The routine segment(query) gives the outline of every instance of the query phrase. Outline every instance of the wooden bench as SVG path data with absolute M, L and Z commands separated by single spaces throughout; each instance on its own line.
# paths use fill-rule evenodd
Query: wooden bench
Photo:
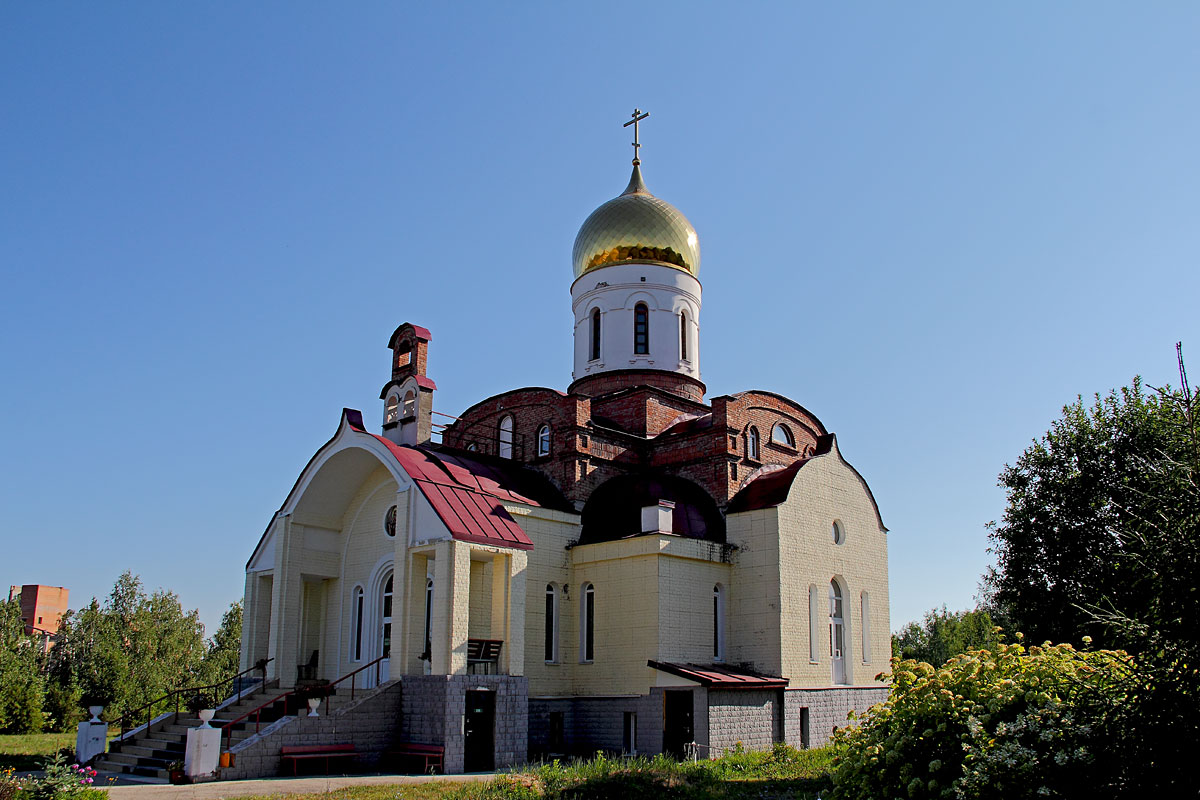
M 395 746 L 388 752 L 388 756 L 394 758 L 410 758 L 414 760 L 421 759 L 424 763 L 420 774 L 430 774 L 434 768 L 439 772 L 443 772 L 444 746 L 418 743 L 402 743 Z
M 298 765 L 301 760 L 324 758 L 325 762 L 325 772 L 329 773 L 329 763 L 331 759 L 346 758 L 352 758 L 356 756 L 357 752 L 354 744 L 348 743 L 346 744 L 295 746 L 283 746 L 280 751 L 281 761 L 291 761 L 294 775 L 298 775 Z

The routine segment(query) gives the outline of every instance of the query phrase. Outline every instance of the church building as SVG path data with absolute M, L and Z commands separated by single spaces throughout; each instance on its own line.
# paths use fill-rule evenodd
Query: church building
M 305 679 L 333 681 L 359 669 L 357 687 L 398 688 L 396 740 L 443 746 L 447 773 L 500 768 L 543 756 L 609 752 L 715 756 L 737 745 L 761 750 L 778 741 L 801 747 L 823 744 L 852 708 L 862 710 L 887 696 L 875 676 L 887 670 L 890 654 L 887 531 L 866 480 L 841 455 L 838 439 L 804 405 L 772 392 L 752 389 L 709 398 L 701 374 L 702 292 L 698 233 L 677 208 L 649 193 L 636 150 L 628 186 L 586 218 L 574 243 L 570 281 L 575 361 L 567 388 L 521 387 L 484 399 L 453 417 L 434 413 L 436 357 L 430 330 L 404 323 L 387 339 L 390 361 L 375 420 L 345 408 L 332 438 L 318 449 L 258 542 L 246 567 L 242 667 L 267 659 L 267 677 L 284 690 Z

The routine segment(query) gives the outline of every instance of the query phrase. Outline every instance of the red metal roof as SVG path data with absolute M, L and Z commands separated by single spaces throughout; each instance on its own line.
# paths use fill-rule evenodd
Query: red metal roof
M 504 500 L 537 506 L 541 504 L 528 497 L 506 489 L 483 468 L 478 475 L 471 469 L 476 463 L 465 459 L 440 457 L 427 449 L 393 443 L 385 438 L 365 431 L 360 413 L 347 414 L 347 421 L 353 429 L 373 437 L 383 443 L 418 487 L 456 540 L 526 550 L 533 550 L 533 543 L 503 506 Z
M 718 664 L 701 665 L 697 664 L 680 664 L 648 660 L 648 666 L 668 673 L 694 681 L 708 688 L 727 689 L 755 689 L 784 688 L 789 684 L 786 678 L 763 675 L 749 671 Z

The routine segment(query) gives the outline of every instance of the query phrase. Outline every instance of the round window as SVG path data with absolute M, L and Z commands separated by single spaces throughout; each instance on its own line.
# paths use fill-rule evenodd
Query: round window
M 391 537 L 395 537 L 396 533 L 397 511 L 397 506 L 392 505 L 385 514 L 384 529 L 387 536 Z
M 834 544 L 839 545 L 844 542 L 844 532 L 841 523 L 835 520 L 832 524 L 832 537 Z

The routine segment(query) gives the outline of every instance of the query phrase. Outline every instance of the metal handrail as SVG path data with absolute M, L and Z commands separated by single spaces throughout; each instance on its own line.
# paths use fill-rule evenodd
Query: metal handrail
M 333 681 L 318 685 L 314 687 L 296 687 L 270 699 L 257 707 L 226 723 L 222 727 L 226 740 L 225 749 L 228 750 L 232 743 L 232 733 L 235 725 L 245 721 L 254 716 L 256 734 L 261 733 L 261 714 L 264 709 L 272 706 L 282 700 L 286 701 L 287 697 L 320 689 L 324 694 L 326 714 L 329 710 L 329 697 L 334 687 L 348 678 L 351 679 L 351 701 L 354 697 L 355 687 L 355 676 L 364 670 L 374 666 L 376 671 L 376 686 L 379 682 L 380 670 L 379 664 L 388 656 L 380 656 L 372 661 L 365 664 L 353 671 Z
M 140 715 L 143 710 L 146 714 L 145 725 L 148 730 L 153 718 L 153 709 L 166 701 L 175 700 L 174 715 L 178 718 L 181 698 L 187 695 L 216 689 L 228 683 L 232 687 L 233 682 L 251 672 L 258 670 L 262 672 L 261 684 L 266 685 L 266 665 L 275 659 L 269 658 L 261 661 L 235 675 L 208 686 L 197 686 L 175 689 L 145 705 L 127 712 L 113 722 L 120 724 L 121 738 L 129 731 L 137 727 L 140 722 Z M 244 696 L 245 689 L 238 691 L 235 702 Z

